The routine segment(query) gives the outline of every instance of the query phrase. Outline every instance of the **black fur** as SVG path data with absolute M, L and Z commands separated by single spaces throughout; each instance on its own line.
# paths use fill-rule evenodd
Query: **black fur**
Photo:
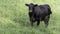
M 33 26 L 33 22 L 37 21 L 37 27 L 40 23 L 40 21 L 44 21 L 44 22 L 46 25 L 47 28 L 50 17 L 50 14 L 52 14 L 50 6 L 47 4 L 43 5 L 39 5 L 31 3 L 29 4 L 24 4 L 29 7 L 29 14 L 31 25 L 32 26 Z

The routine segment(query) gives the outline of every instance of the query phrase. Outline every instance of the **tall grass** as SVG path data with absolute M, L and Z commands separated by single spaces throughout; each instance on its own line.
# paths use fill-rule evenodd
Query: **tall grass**
M 60 34 L 60 0 L 0 0 L 0 34 Z M 30 25 L 28 13 L 28 7 L 25 6 L 26 2 L 27 4 L 31 3 L 38 4 L 38 5 L 45 4 L 49 4 L 51 8 L 52 12 L 52 13 L 49 23 L 49 25 L 46 29 L 45 26 L 44 22 L 40 22 L 42 23 L 37 27 L 35 22 L 34 27 L 31 27 Z

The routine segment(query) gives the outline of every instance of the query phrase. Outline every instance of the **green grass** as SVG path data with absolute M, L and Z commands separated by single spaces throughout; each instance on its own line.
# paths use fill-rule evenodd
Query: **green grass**
M 0 34 L 60 34 L 60 0 L 0 0 Z M 49 25 L 46 29 L 45 26 L 44 22 L 43 22 L 37 27 L 35 22 L 34 27 L 31 27 L 29 20 L 28 11 L 28 7 L 25 6 L 26 3 L 30 4 L 28 3 L 40 4 L 38 5 L 43 4 L 49 4 L 51 8 L 52 12 L 52 13 L 49 23 Z

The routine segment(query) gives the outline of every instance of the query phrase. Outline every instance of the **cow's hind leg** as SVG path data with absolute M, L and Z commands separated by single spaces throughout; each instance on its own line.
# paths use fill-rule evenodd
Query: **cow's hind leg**
M 47 27 L 49 23 L 48 24 L 49 20 L 49 17 L 51 16 L 47 15 L 49 16 L 46 16 L 44 20 L 45 24 L 45 27 Z

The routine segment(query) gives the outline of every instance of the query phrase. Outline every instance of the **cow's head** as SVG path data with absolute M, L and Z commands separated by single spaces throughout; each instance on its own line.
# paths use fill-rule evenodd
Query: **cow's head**
M 29 12 L 33 12 L 35 6 L 37 6 L 37 4 L 29 3 L 31 4 L 24 4 L 29 7 Z

